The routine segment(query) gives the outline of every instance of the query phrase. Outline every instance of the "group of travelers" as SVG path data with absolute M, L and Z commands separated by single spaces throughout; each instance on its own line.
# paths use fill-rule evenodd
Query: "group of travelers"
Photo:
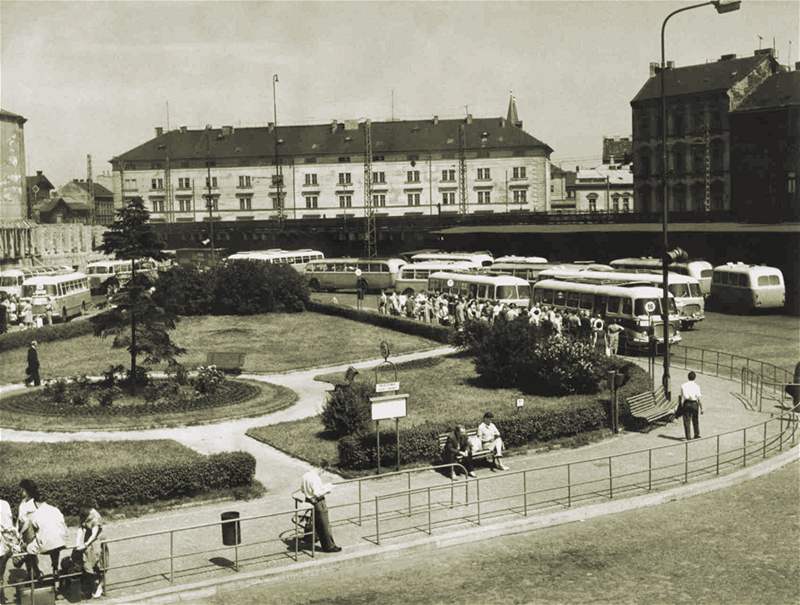
M 29 301 L 21 300 L 17 295 L 5 295 L 0 304 L 0 333 L 6 332 L 10 326 L 19 326 L 26 329 L 48 325 L 52 325 L 53 321 L 53 310 L 52 305 L 48 303 L 43 313 L 34 314 L 33 307 Z M 5 293 L 0 293 L 1 297 Z
M 67 583 L 73 578 L 63 577 L 75 573 L 81 583 L 82 592 L 94 598 L 103 596 L 103 566 L 101 560 L 101 546 L 99 539 L 102 531 L 103 519 L 90 502 L 84 502 L 79 507 L 79 518 L 80 524 L 71 556 L 62 560 L 62 553 L 67 547 L 69 534 L 63 514 L 57 507 L 48 503 L 35 482 L 24 478 L 19 484 L 21 499 L 15 520 L 8 502 L 0 498 L 0 603 L 6 603 L 4 588 L 7 583 L 43 582 L 44 576 L 39 564 L 39 556 L 49 557 L 53 584 L 65 592 Z M 9 560 L 17 572 L 10 575 L 9 582 L 4 577 Z

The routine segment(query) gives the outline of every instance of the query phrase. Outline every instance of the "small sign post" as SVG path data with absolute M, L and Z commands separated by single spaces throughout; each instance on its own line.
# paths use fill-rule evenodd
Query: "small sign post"
M 377 474 L 381 473 L 380 420 L 395 419 L 396 443 L 396 470 L 400 471 L 400 446 L 399 419 L 407 416 L 407 394 L 398 394 L 400 386 L 397 376 L 396 366 L 388 360 L 390 353 L 389 342 L 383 341 L 379 345 L 384 362 L 375 367 L 376 395 L 370 398 L 371 404 L 371 417 L 376 423 Z M 394 381 L 381 381 L 379 374 L 380 367 L 390 366 L 394 374 Z
M 524 406 L 524 398 L 517 398 L 516 401 L 516 411 L 519 412 Z

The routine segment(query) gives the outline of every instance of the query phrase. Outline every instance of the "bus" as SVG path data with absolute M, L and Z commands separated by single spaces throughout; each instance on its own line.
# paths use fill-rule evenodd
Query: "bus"
M 315 291 L 332 290 L 355 290 L 358 277 L 356 270 L 360 271 L 360 277 L 365 282 L 367 290 L 393 289 L 399 276 L 401 268 L 406 264 L 403 260 L 396 258 L 365 258 L 343 257 L 312 261 L 305 266 L 305 277 L 310 288 Z
M 63 274 L 36 276 L 26 279 L 22 287 L 22 300 L 31 304 L 34 315 L 44 315 L 48 304 L 52 307 L 53 318 L 67 321 L 72 317 L 84 314 L 91 304 L 91 294 L 87 275 L 81 272 L 73 272 Z
M 253 260 L 273 264 L 289 264 L 296 270 L 301 273 L 304 273 L 306 264 L 312 261 L 325 259 L 325 255 L 320 251 L 309 249 L 288 250 L 278 249 L 271 249 L 267 250 L 258 250 L 237 252 L 227 257 L 225 261 L 238 260 Z
M 532 285 L 540 278 L 540 274 L 544 271 L 555 270 L 594 271 L 612 271 L 611 266 L 597 264 L 592 261 L 576 261 L 572 263 L 549 262 L 544 257 L 517 257 L 507 256 L 496 259 L 494 264 L 484 270 L 487 274 L 502 274 L 511 275 L 525 279 Z
M 730 262 L 714 268 L 711 289 L 711 301 L 715 307 L 749 311 L 757 309 L 779 308 L 785 305 L 785 285 L 782 272 L 777 268 L 761 265 L 751 265 L 739 262 Z
M 533 286 L 533 298 L 534 304 L 551 306 L 562 310 L 585 311 L 603 318 L 606 323 L 613 320 L 623 328 L 620 341 L 624 349 L 646 349 L 652 336 L 660 344 L 664 343 L 663 323 L 661 319 L 661 289 L 649 286 L 626 287 L 617 285 L 577 283 L 554 279 L 542 279 Z M 674 297 L 669 294 L 669 343 L 673 344 L 682 341 L 678 328 L 680 320 L 675 304 Z
M 669 271 L 697 279 L 700 284 L 703 296 L 708 297 L 711 290 L 711 282 L 713 267 L 708 261 L 698 259 L 689 261 L 677 262 L 669 265 Z M 655 272 L 660 273 L 662 269 L 661 259 L 650 257 L 642 257 L 638 258 L 625 258 L 613 260 L 609 264 L 616 270 L 643 272 Z
M 396 279 L 395 290 L 408 296 L 422 290 L 426 290 L 428 286 L 428 279 L 431 273 L 439 271 L 453 271 L 464 272 L 477 271 L 481 266 L 468 261 L 424 261 L 422 262 L 406 264 L 401 268 L 399 277 Z
M 113 292 L 130 280 L 132 273 L 130 260 L 107 259 L 89 262 L 87 268 L 90 290 L 93 295 L 104 294 L 109 291 Z M 157 278 L 158 266 L 154 260 L 148 259 L 135 260 L 136 270 L 148 276 L 151 280 Z
M 428 290 L 455 294 L 459 294 L 468 299 L 490 300 L 497 301 L 503 304 L 514 304 L 518 307 L 528 308 L 530 304 L 530 286 L 527 280 L 512 276 L 504 275 L 493 275 L 462 273 L 451 271 L 432 272 L 428 280 Z
M 27 267 L 23 268 L 7 269 L 0 271 L 0 292 L 4 293 L 8 296 L 22 297 L 22 286 L 25 280 L 31 277 L 45 275 L 63 274 L 73 272 L 73 268 L 66 266 L 40 266 L 38 267 Z
M 466 261 L 471 262 L 479 266 L 489 266 L 493 264 L 494 260 L 493 256 L 489 251 L 475 252 L 455 252 L 431 251 L 414 254 L 410 257 L 412 262 L 434 261 Z
M 540 273 L 540 279 L 557 279 L 581 283 L 610 284 L 620 285 L 628 287 L 637 286 L 650 286 L 660 288 L 662 284 L 662 275 L 655 273 L 642 273 L 615 271 L 610 272 L 596 271 L 578 271 L 568 268 L 548 269 Z M 673 295 L 678 312 L 681 317 L 681 329 L 692 329 L 697 322 L 704 320 L 705 301 L 700 288 L 699 282 L 695 278 L 668 272 L 668 291 Z

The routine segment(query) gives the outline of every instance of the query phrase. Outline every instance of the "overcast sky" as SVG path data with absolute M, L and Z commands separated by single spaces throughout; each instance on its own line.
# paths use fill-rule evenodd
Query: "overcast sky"
M 504 116 L 512 88 L 525 129 L 554 148 L 553 161 L 590 165 L 599 157 L 603 134 L 630 134 L 630 101 L 647 78 L 649 62 L 659 59 L 659 28 L 664 15 L 684 3 L 655 1 L 607 2 L 340 3 L 184 2 L 37 3 L 1 1 L 0 6 L 0 98 L 3 108 L 26 116 L 27 171 L 43 170 L 57 186 L 74 177 L 85 177 L 85 154 L 93 154 L 95 173 L 110 169 L 107 160 L 152 137 L 154 125 L 166 125 L 166 104 L 169 100 L 171 126 L 254 125 L 272 121 L 271 75 L 278 72 L 278 123 L 307 123 L 352 118 L 389 119 L 394 88 L 394 118 L 464 116 L 466 104 L 473 116 Z M 781 63 L 797 62 L 800 33 L 800 2 L 744 0 L 740 11 L 720 16 L 709 6 L 675 17 L 668 26 L 667 54 L 678 66 L 716 60 L 723 53 L 752 54 L 761 34 L 765 48 L 775 39 Z

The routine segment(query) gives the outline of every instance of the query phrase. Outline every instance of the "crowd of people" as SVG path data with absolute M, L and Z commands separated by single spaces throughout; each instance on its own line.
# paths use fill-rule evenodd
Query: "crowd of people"
M 33 307 L 29 301 L 21 300 L 17 295 L 10 295 L 0 292 L 0 321 L 0 333 L 6 332 L 10 326 L 19 326 L 26 329 L 48 325 L 52 325 L 53 321 L 53 310 L 52 305 L 48 303 L 44 310 L 44 313 L 33 313 Z
M 513 303 L 502 303 L 496 300 L 481 300 L 456 294 L 432 291 L 423 291 L 409 295 L 382 291 L 378 297 L 378 312 L 384 314 L 460 328 L 468 321 L 482 321 L 491 325 L 498 321 L 513 321 L 519 318 L 544 331 L 557 337 L 569 336 L 573 338 L 590 342 L 593 347 L 602 347 L 607 355 L 617 354 L 619 347 L 619 340 L 623 327 L 614 321 L 606 323 L 604 319 L 585 310 L 558 309 L 551 306 L 535 303 L 530 309 Z
M 102 531 L 103 521 L 97 510 L 88 502 L 82 503 L 78 510 L 80 523 L 70 557 L 62 558 L 63 552 L 68 548 L 69 532 L 63 515 L 59 509 L 46 501 L 35 482 L 25 478 L 19 484 L 21 499 L 15 520 L 9 502 L 0 499 L 0 603 L 6 603 L 5 585 L 32 582 L 42 584 L 45 577 L 40 567 L 40 557 L 47 557 L 50 563 L 52 583 L 62 591 L 66 592 L 66 584 L 71 578 L 65 576 L 78 577 L 81 584 L 82 592 L 94 598 L 103 596 L 103 566 L 101 560 L 101 545 L 99 539 Z M 10 560 L 15 570 L 6 583 L 6 567 Z

